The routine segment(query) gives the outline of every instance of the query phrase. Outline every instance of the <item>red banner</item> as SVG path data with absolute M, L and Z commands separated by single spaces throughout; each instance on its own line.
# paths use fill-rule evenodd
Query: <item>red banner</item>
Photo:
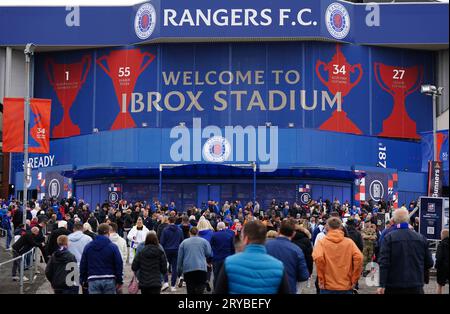
M 24 120 L 24 98 L 4 98 L 3 132 L 3 152 L 23 152 L 24 136 L 23 132 L 24 128 L 23 122 Z M 50 124 L 51 100 L 47 99 L 31 99 L 30 104 L 29 138 L 29 153 L 49 153 L 49 138 Z
M 24 119 L 24 98 L 4 98 L 3 128 L 3 152 L 23 152 L 23 133 L 24 127 L 23 123 Z

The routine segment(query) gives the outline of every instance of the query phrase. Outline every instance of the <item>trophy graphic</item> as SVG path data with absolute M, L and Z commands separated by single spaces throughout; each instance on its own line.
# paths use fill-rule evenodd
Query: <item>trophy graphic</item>
M 40 153 L 48 151 L 48 146 L 46 140 L 49 136 L 48 131 L 48 127 L 45 122 L 40 113 L 35 113 L 33 107 L 31 107 L 30 114 L 31 114 L 30 118 L 30 135 L 29 152 L 34 153 Z M 42 101 L 34 99 L 34 102 Z M 50 106 L 50 102 L 48 105 Z M 49 121 L 46 122 L 49 123 Z
M 134 90 L 136 82 L 141 73 L 145 70 L 150 63 L 154 60 L 155 56 L 148 52 L 142 52 L 137 47 L 136 49 L 126 50 L 117 50 L 113 51 L 108 55 L 103 56 L 97 59 L 97 62 L 100 66 L 112 80 L 119 106 L 119 113 L 116 118 L 111 127 L 111 130 L 115 130 L 127 128 L 134 128 L 136 125 L 129 111 L 130 96 Z M 126 97 L 125 103 L 123 103 L 123 93 Z M 143 61 L 147 56 L 147 60 L 143 65 Z M 106 60 L 106 64 L 102 63 Z
M 374 67 L 375 77 L 377 82 L 383 90 L 390 94 L 394 99 L 394 103 L 392 113 L 387 119 L 383 121 L 383 130 L 378 136 L 405 138 L 420 139 L 420 136 L 417 134 L 415 121 L 410 118 L 406 110 L 405 100 L 408 95 L 416 91 L 422 83 L 423 75 L 423 68 L 418 66 L 408 67 L 403 67 L 389 66 L 382 63 L 374 63 Z
M 68 137 L 78 135 L 80 134 L 80 128 L 72 122 L 70 115 L 70 110 L 79 92 L 87 77 L 91 64 L 91 55 L 84 55 L 80 62 L 68 64 L 62 64 L 56 63 L 53 59 L 49 58 L 46 60 L 45 67 L 49 81 L 55 92 L 59 101 L 63 108 L 63 116 L 61 122 L 53 128 L 52 137 L 57 138 Z
M 341 97 L 341 103 L 343 103 L 343 97 L 347 95 L 361 80 L 363 73 L 361 64 L 350 65 L 343 54 L 338 43 L 336 46 L 336 52 L 331 61 L 327 64 L 320 60 L 317 61 L 316 66 L 316 73 L 321 82 L 325 85 L 332 94 L 335 95 L 340 91 Z M 332 116 L 321 125 L 318 129 L 331 131 L 358 134 L 362 134 L 362 131 L 348 118 L 346 113 L 342 110 L 338 112 L 337 109 L 333 111 Z M 359 74 L 356 80 L 352 83 L 350 80 L 350 74 L 355 73 L 355 69 L 358 69 Z M 328 73 L 328 82 L 323 78 L 320 71 L 320 66 L 323 66 L 324 71 Z

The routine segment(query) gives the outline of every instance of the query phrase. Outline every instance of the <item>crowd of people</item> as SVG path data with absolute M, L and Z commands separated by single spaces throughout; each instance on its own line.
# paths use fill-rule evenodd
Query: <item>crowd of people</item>
M 131 283 L 127 283 L 130 293 L 153 294 L 168 290 L 173 292 L 185 285 L 188 294 L 201 294 L 205 292 L 243 294 L 288 293 L 299 294 L 309 282 L 315 282 L 317 294 L 354 294 L 358 292 L 358 282 L 361 276 L 373 275 L 375 261 L 379 267 L 379 293 L 423 293 L 424 284 L 429 282 L 429 270 L 434 266 L 437 270 L 437 293 L 442 293 L 442 288 L 448 281 L 448 230 L 444 230 L 434 263 L 426 238 L 418 232 L 417 203 L 395 209 L 392 203 L 368 201 L 359 207 L 338 200 L 312 201 L 307 205 L 291 204 L 274 200 L 267 206 L 262 206 L 257 202 L 249 202 L 244 205 L 239 201 L 220 203 L 210 200 L 200 208 L 192 207 L 186 210 L 177 209 L 175 203 L 163 204 L 157 201 L 151 203 L 120 200 L 116 205 L 105 202 L 92 209 L 82 200 L 72 198 L 58 202 L 54 199 L 32 200 L 26 207 L 27 223 L 23 224 L 23 207 L 18 200 L 0 200 L 1 227 L 6 231 L 6 246 L 16 258 L 36 246 L 46 267 L 45 274 L 55 293 L 113 294 L 123 292 L 124 268 L 128 264 L 134 275 Z M 17 281 L 18 262 L 12 268 L 12 279 Z M 313 278 L 314 268 L 317 275 Z

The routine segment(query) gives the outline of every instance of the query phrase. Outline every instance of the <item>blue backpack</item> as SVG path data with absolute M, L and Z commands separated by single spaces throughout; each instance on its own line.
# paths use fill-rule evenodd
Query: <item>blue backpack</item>
M 11 228 L 11 221 L 8 216 L 5 215 L 1 217 L 1 228 L 8 230 L 12 229 Z

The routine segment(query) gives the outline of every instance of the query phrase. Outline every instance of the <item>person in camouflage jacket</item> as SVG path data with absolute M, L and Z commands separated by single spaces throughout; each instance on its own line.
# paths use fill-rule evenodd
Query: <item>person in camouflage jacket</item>
M 374 253 L 375 247 L 375 243 L 377 238 L 376 229 L 376 225 L 374 225 L 369 222 L 366 222 L 361 234 L 363 239 L 364 244 L 363 249 L 363 255 L 364 257 L 363 264 L 364 269 L 368 263 L 371 262 Z

